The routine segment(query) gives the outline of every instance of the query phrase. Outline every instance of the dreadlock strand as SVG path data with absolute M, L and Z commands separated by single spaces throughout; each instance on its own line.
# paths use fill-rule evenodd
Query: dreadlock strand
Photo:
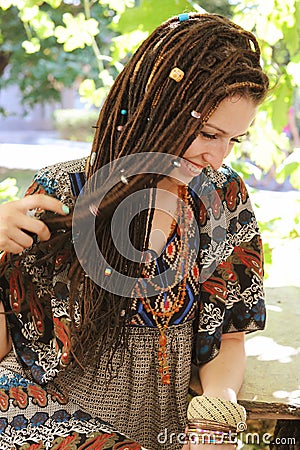
M 268 91 L 268 80 L 260 65 L 260 50 L 256 38 L 249 32 L 225 18 L 214 14 L 189 13 L 189 20 L 181 22 L 174 16 L 162 24 L 144 41 L 115 81 L 101 109 L 96 126 L 92 149 L 95 157 L 93 164 L 87 166 L 87 199 L 80 210 L 79 219 L 84 222 L 90 214 L 90 204 L 96 205 L 95 227 L 83 236 L 87 259 L 91 253 L 92 235 L 96 235 L 99 250 L 109 265 L 115 270 L 131 278 L 141 277 L 142 262 L 122 256 L 114 244 L 111 234 L 111 220 L 115 210 L 127 196 L 144 188 L 146 193 L 138 200 L 138 214 L 134 216 L 134 209 L 130 206 L 120 214 L 123 220 L 130 218 L 129 236 L 131 245 L 140 253 L 148 247 L 154 213 L 155 197 L 151 191 L 171 168 L 168 160 L 163 159 L 164 153 L 182 157 L 190 145 L 195 134 L 211 116 L 223 99 L 236 94 L 249 98 L 258 104 L 264 99 Z M 73 249 L 72 258 L 69 272 L 70 286 L 70 311 L 72 319 L 72 353 L 77 364 L 83 368 L 88 360 L 100 361 L 103 354 L 108 355 L 107 370 L 112 373 L 115 353 L 119 347 L 124 356 L 127 340 L 126 323 L 130 322 L 132 299 L 106 291 L 85 274 Z M 67 224 L 68 233 L 63 233 L 50 243 L 49 262 L 58 249 L 70 240 L 70 224 Z M 131 168 L 125 157 L 136 153 L 140 154 L 151 152 L 151 158 L 139 158 L 134 167 L 135 175 L 130 176 Z M 170 71 L 176 67 L 184 72 L 183 80 L 177 82 L 169 77 Z M 100 277 L 105 267 L 95 260 L 95 271 Z M 122 183 L 119 171 L 121 167 L 129 181 L 128 185 Z M 201 112 L 201 120 L 196 120 L 190 115 L 193 110 Z M 98 180 L 98 171 L 105 173 L 105 185 Z M 126 115 L 121 117 L 121 109 L 126 110 Z M 161 173 L 155 174 L 157 167 Z M 0 271 L 4 271 L 5 261 Z M 112 186 L 108 193 L 107 186 Z

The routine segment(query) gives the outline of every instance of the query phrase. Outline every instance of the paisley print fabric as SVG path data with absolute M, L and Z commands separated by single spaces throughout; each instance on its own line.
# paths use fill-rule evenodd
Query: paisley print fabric
M 7 367 L 1 362 L 0 383 L 0 405 L 2 409 L 0 424 L 0 439 L 33 433 L 33 423 L 43 427 L 50 427 L 64 416 L 63 424 L 70 430 L 52 437 L 53 448 L 123 448 L 121 443 L 127 434 L 148 448 L 182 449 L 178 442 L 157 445 L 157 429 L 163 432 L 166 427 L 176 433 L 184 432 L 190 362 L 200 365 L 214 358 L 220 349 L 222 334 L 239 331 L 250 332 L 264 328 L 265 320 L 264 295 L 262 285 L 262 247 L 259 231 L 245 185 L 239 176 L 226 165 L 218 171 L 206 170 L 190 183 L 188 200 L 196 219 L 199 231 L 198 238 L 194 230 L 190 230 L 190 253 L 194 259 L 187 279 L 185 303 L 169 322 L 169 331 L 172 335 L 169 352 L 175 364 L 179 356 L 186 363 L 172 368 L 171 387 L 162 387 L 156 360 L 149 357 L 157 345 L 157 329 L 152 317 L 138 298 L 132 300 L 133 318 L 128 326 L 132 328 L 131 351 L 121 385 L 116 382 L 116 389 L 111 392 L 109 405 L 103 399 L 105 383 L 99 367 L 89 367 L 83 377 L 70 370 L 70 324 L 68 272 L 73 249 L 71 238 L 68 246 L 58 250 L 54 259 L 47 257 L 47 249 L 35 246 L 36 251 L 25 251 L 19 266 L 9 262 L 7 273 L 0 281 L 0 297 L 7 311 L 14 311 L 6 317 L 13 341 L 16 367 Z M 69 206 L 73 205 L 85 181 L 85 159 L 50 166 L 38 172 L 27 194 L 46 193 L 56 197 Z M 159 258 L 147 261 L 147 269 L 151 275 L 163 276 L 164 271 L 176 264 L 180 242 L 180 232 L 175 228 Z M 147 393 L 149 385 L 160 386 L 155 394 L 160 400 L 144 399 L 148 412 L 147 421 L 140 411 L 140 394 L 133 395 L 136 378 Z M 169 308 L 179 288 L 175 285 L 167 299 L 159 294 L 151 299 L 152 305 L 159 312 Z M 111 446 L 82 446 L 86 439 L 111 439 Z M 67 435 L 76 447 L 59 447 L 60 439 Z M 145 376 L 144 371 L 148 360 L 152 361 L 151 375 Z M 126 419 L 130 414 L 139 422 L 132 428 Z M 121 414 L 114 414 L 122 403 L 122 397 L 132 399 L 122 406 Z M 148 352 L 137 351 L 144 338 Z M 174 381 L 184 373 L 180 390 Z M 141 448 L 132 440 L 126 448 Z M 172 348 L 176 335 L 180 341 L 180 346 Z M 80 321 L 80 315 L 75 306 L 75 320 Z M 90 387 L 80 395 L 82 385 Z M 102 424 L 100 419 L 108 421 L 113 425 Z M 93 391 L 93 402 L 87 401 Z M 56 406 L 48 413 L 50 404 Z M 82 430 L 83 424 L 91 428 Z M 41 445 L 33 440 L 31 445 Z M 8 254 L 1 257 L 7 261 Z M 154 422 L 158 428 L 153 431 Z M 64 396 L 69 390 L 69 398 Z M 53 234 L 61 232 L 58 228 Z M 24 448 L 17 444 L 15 448 Z
M 48 449 L 59 450 L 85 450 L 89 449 L 142 450 L 141 445 L 120 433 L 113 427 L 99 418 L 88 413 L 64 396 L 58 394 L 50 384 L 45 387 L 27 379 L 12 350 L 0 363 L 0 450 L 44 450 Z
M 41 251 L 38 245 L 36 254 L 25 253 L 20 265 L 10 264 L 5 275 L 0 281 L 0 298 L 7 311 L 13 311 L 6 317 L 13 342 L 13 351 L 0 362 L 0 450 L 25 450 L 54 449 L 85 450 L 90 449 L 139 450 L 144 449 L 141 445 L 95 415 L 90 414 L 68 398 L 52 381 L 70 363 L 70 318 L 67 299 L 68 292 L 66 276 L 70 261 L 70 247 L 58 250 L 54 261 L 47 259 L 47 249 Z M 66 199 L 64 187 L 57 178 L 50 179 L 44 173 L 40 183 L 34 182 L 27 191 L 27 195 L 35 193 L 59 194 L 67 204 L 72 204 L 69 186 Z M 9 256 L 3 253 L 1 261 L 7 261 Z M 77 162 L 70 164 L 82 168 L 82 160 L 78 166 Z M 42 258 L 46 259 L 42 264 L 36 262 Z

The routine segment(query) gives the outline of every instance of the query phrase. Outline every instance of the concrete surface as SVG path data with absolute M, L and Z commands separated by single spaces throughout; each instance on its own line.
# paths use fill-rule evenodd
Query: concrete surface
M 300 299 L 300 288 L 293 286 L 286 286 L 266 289 L 267 317 L 266 329 L 262 332 L 257 332 L 247 335 L 246 343 L 247 363 L 247 370 L 245 379 L 239 398 L 246 400 L 292 404 L 300 408 L 300 313 L 299 307 Z
M 57 138 L 55 133 L 51 132 L 31 131 L 10 132 L 0 131 L 0 166 L 12 169 L 18 168 L 23 170 L 27 169 L 36 170 L 42 167 L 59 162 L 80 158 L 90 153 L 91 143 L 74 142 L 66 140 L 61 140 Z

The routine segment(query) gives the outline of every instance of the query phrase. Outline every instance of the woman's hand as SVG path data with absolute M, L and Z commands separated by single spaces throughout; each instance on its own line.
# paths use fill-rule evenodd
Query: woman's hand
M 26 248 L 30 247 L 33 243 L 33 238 L 26 232 L 36 234 L 41 241 L 47 241 L 50 237 L 50 232 L 47 226 L 41 221 L 28 215 L 28 211 L 36 209 L 52 211 L 62 215 L 68 214 L 68 208 L 55 198 L 42 194 L 35 194 L 16 201 L 11 202 L 0 205 L 0 251 L 5 251 L 17 254 L 21 252 Z

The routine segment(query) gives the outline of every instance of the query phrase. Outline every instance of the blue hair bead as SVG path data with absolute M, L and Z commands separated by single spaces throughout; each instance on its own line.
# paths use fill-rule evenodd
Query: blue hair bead
M 127 115 L 127 110 L 125 109 L 123 109 L 120 111 L 121 115 Z
M 178 20 L 181 22 L 188 20 L 189 20 L 190 16 L 189 18 L 189 13 L 183 13 L 178 15 Z

